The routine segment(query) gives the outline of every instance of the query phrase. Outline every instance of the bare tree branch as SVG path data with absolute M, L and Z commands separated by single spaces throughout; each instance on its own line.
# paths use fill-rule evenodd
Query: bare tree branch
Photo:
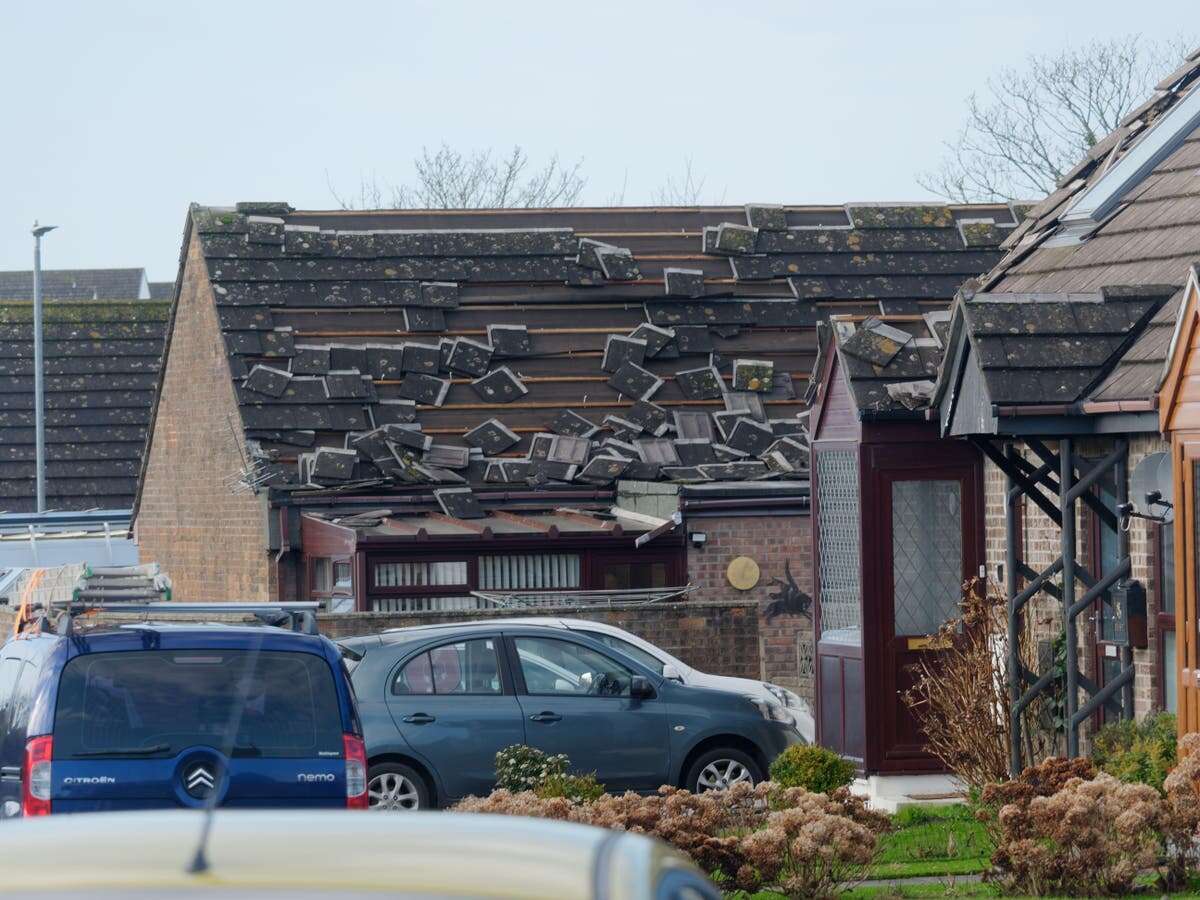
M 988 80 L 982 96 L 973 93 L 968 99 L 966 120 L 955 139 L 945 144 L 946 152 L 937 169 L 916 176 L 920 186 L 952 202 L 1032 200 L 1053 191 L 1062 177 L 1102 138 L 1117 127 L 1125 115 L 1152 90 L 1154 84 L 1184 56 L 1191 43 L 1183 39 L 1153 42 L 1134 35 L 1090 43 L 1058 54 L 1028 57 L 1023 68 L 1007 67 Z
M 441 209 L 568 206 L 576 203 L 587 182 L 582 173 L 582 159 L 571 165 L 562 164 L 556 154 L 540 167 L 531 170 L 529 155 L 518 145 L 505 158 L 495 159 L 491 150 L 465 152 L 454 149 L 443 143 L 435 152 L 425 148 L 413 162 L 416 176 L 413 182 L 396 186 L 380 181 L 375 174 L 362 177 L 357 197 L 344 195 L 335 190 L 327 175 L 327 183 L 334 200 L 343 208 L 420 208 Z
M 684 159 L 684 170 L 678 177 L 668 176 L 660 187 L 656 189 L 651 198 L 652 204 L 658 206 L 692 206 L 701 204 L 707 177 L 695 175 L 692 158 L 689 156 Z

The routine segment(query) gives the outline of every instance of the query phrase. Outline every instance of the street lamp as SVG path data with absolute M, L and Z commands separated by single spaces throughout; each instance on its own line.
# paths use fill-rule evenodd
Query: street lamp
M 41 241 L 43 236 L 58 226 L 41 226 L 35 221 L 31 232 L 35 240 L 33 282 L 34 362 L 35 395 L 36 508 L 38 513 L 45 512 L 45 448 L 43 356 L 42 300 L 41 279 Z

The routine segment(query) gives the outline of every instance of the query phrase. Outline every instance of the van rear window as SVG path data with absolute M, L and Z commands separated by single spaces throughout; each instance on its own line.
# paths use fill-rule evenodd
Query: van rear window
M 216 650 L 150 651 L 90 654 L 77 657 L 67 664 L 60 681 L 54 732 L 55 758 L 127 757 L 146 758 L 173 756 L 188 747 L 204 745 L 239 756 L 304 757 L 342 755 L 342 725 L 332 671 L 324 659 L 308 653 L 220 649 Z

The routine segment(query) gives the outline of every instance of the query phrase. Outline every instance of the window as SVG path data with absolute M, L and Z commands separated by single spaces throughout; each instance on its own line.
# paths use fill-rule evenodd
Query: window
M 664 662 L 651 654 L 630 642 L 606 633 L 582 630 L 581 633 L 610 647 L 622 653 L 661 675 L 664 667 Z
M 371 608 L 375 611 L 401 612 L 406 611 L 433 611 L 480 608 L 482 602 L 470 595 L 471 582 L 469 562 L 464 559 L 450 560 L 420 560 L 398 561 L 385 560 L 373 562 L 371 566 L 371 590 L 381 596 L 372 597 Z
M 629 697 L 633 672 L 610 658 L 578 644 L 556 639 L 518 637 L 514 639 L 528 694 L 587 695 L 613 697 Z
M 892 483 L 893 626 L 895 635 L 927 635 L 935 633 L 941 626 L 958 615 L 963 579 L 961 488 L 958 480 L 907 480 Z
M 168 758 L 196 744 L 221 749 L 233 743 L 233 755 L 293 757 L 341 756 L 342 752 L 342 722 L 331 668 L 323 658 L 307 653 L 211 649 L 200 651 L 142 651 L 82 655 L 67 663 L 60 682 L 54 732 L 55 757 L 71 758 L 83 754 L 136 752 L 140 758 Z M 229 723 L 236 722 L 239 728 L 230 742 Z M 233 709 L 245 697 L 240 710 Z
M 444 645 L 423 653 L 406 664 L 393 682 L 392 693 L 399 695 L 483 695 L 503 693 L 495 645 L 492 639 L 478 639 Z
M 329 612 L 349 612 L 355 609 L 353 567 L 351 559 L 343 558 L 315 557 L 310 560 L 310 594 L 313 599 L 326 601 Z
M 657 588 L 670 586 L 667 563 L 662 561 L 635 561 L 622 560 L 604 564 L 602 572 L 603 583 L 602 587 L 606 590 L 629 590 L 645 588 Z
M 577 554 L 526 554 L 501 556 L 493 555 L 479 557 L 479 586 L 481 590 L 579 589 L 581 582 L 581 557 Z
M 858 457 L 854 449 L 824 449 L 816 454 L 819 579 L 819 640 L 857 646 L 861 644 L 860 569 L 860 515 Z

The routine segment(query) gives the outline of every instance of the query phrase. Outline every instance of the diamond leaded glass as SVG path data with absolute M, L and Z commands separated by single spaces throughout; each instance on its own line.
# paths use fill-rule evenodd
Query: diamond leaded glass
M 960 482 L 947 480 L 895 481 L 892 486 L 892 522 L 894 629 L 895 635 L 925 635 L 934 633 L 942 624 L 958 615 L 962 589 L 963 572 Z
M 819 580 L 820 640 L 861 646 L 860 518 L 859 483 L 857 452 L 853 449 L 828 449 L 816 452 Z

